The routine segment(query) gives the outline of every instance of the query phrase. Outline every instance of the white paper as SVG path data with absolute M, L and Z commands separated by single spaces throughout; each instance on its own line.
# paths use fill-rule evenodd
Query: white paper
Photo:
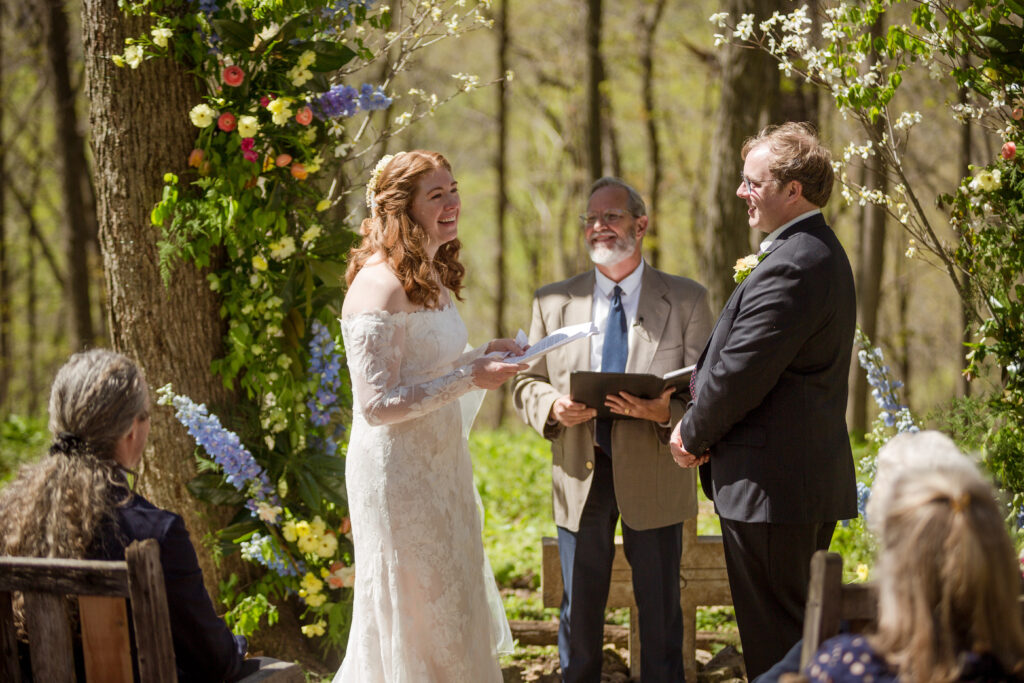
M 521 356 L 507 356 L 502 358 L 502 362 L 515 363 L 528 362 L 540 357 L 551 351 L 571 342 L 597 334 L 600 330 L 591 321 L 561 328 L 553 332 L 531 346 Z M 516 343 L 522 346 L 526 346 L 528 339 L 525 333 L 520 328 L 515 338 Z
M 664 375 L 662 379 L 669 380 L 677 376 L 693 372 L 696 368 L 696 364 L 688 366 L 675 370 L 669 372 Z

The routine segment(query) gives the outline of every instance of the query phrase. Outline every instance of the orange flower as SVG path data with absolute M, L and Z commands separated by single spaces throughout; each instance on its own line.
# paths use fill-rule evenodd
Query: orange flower
M 351 530 L 351 521 L 349 517 L 344 517 L 339 528 L 339 532 L 343 535 L 348 534 Z
M 282 167 L 286 166 L 292 162 L 292 158 L 289 154 L 283 153 L 276 157 L 274 164 L 275 163 L 277 167 Z
M 310 108 L 307 106 L 299 110 L 295 115 L 295 119 L 299 124 L 304 125 L 308 125 L 312 120 L 313 116 Z
M 300 163 L 294 163 L 291 167 L 291 175 L 295 178 L 301 181 L 307 179 L 308 173 L 304 165 Z
M 237 120 L 233 114 L 229 112 L 223 112 L 218 119 L 218 127 L 225 132 L 231 132 L 236 128 Z
M 205 153 L 203 149 L 193 149 L 190 153 L 188 159 L 188 164 L 190 167 L 199 168 L 203 161 Z

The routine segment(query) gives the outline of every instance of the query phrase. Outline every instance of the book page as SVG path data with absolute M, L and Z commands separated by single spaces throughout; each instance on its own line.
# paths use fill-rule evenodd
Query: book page
M 587 322 L 561 328 L 551 333 L 528 348 L 522 355 L 501 357 L 502 362 L 515 363 L 529 362 L 567 344 L 577 340 L 586 338 L 598 333 L 599 329 L 591 322 Z M 520 328 L 514 340 L 521 346 L 527 346 L 528 340 L 526 335 Z

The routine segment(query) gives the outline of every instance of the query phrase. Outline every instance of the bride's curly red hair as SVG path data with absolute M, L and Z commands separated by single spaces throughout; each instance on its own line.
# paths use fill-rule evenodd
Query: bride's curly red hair
M 443 155 L 433 151 L 416 150 L 397 154 L 382 170 L 376 182 L 374 197 L 375 205 L 374 215 L 363 220 L 360 231 L 363 236 L 361 243 L 350 251 L 345 281 L 350 285 L 357 274 L 374 254 L 380 253 L 399 279 L 410 301 L 428 308 L 439 308 L 442 284 L 459 299 L 466 268 L 457 260 L 462 245 L 457 238 L 440 247 L 432 260 L 428 258 L 425 249 L 427 238 L 426 232 L 410 218 L 408 210 L 417 189 L 417 182 L 423 175 L 438 168 L 444 168 L 451 172 L 451 165 Z

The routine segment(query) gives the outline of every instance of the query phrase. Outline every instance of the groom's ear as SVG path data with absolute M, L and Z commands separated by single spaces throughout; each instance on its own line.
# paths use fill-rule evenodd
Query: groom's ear
M 802 184 L 796 180 L 792 180 L 787 184 L 786 191 L 786 200 L 795 200 L 803 197 Z

